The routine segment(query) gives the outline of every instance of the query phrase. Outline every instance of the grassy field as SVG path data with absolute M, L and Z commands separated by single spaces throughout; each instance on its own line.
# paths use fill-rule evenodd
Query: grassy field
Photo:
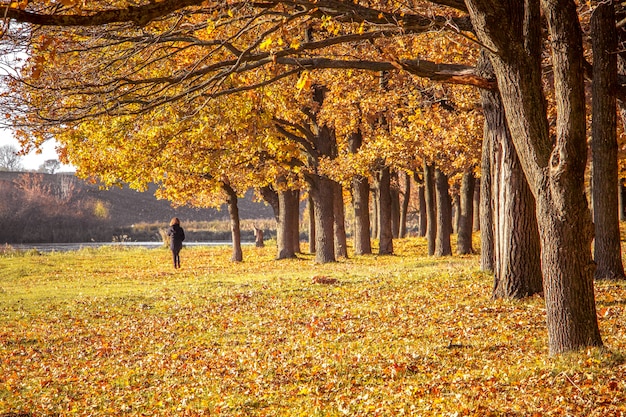
M 230 248 L 184 248 L 181 270 L 173 270 L 167 249 L 104 249 L 40 255 L 7 253 L 0 257 L 0 413 L 25 413 L 34 416 L 560 416 L 626 416 L 626 384 L 625 283 L 603 282 L 596 284 L 599 320 L 606 347 L 557 357 L 548 357 L 543 301 L 539 296 L 521 301 L 491 301 L 491 277 L 478 271 L 478 257 L 427 258 L 422 238 L 394 241 L 397 255 L 356 257 L 328 265 L 316 265 L 308 254 L 297 260 L 274 261 L 275 247 L 244 247 L 244 263 L 230 263 Z

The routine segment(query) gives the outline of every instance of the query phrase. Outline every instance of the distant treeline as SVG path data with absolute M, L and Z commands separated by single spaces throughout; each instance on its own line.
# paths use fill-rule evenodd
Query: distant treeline
M 143 194 L 123 187 L 103 191 L 96 185 L 86 183 L 71 174 L 52 174 L 1 172 L 0 178 L 0 243 L 63 243 L 97 241 L 104 242 L 123 239 L 134 241 L 160 241 L 159 225 L 164 228 L 173 216 L 180 217 L 184 224 L 201 221 L 213 221 L 218 225 L 223 224 L 224 228 L 220 231 L 217 225 L 210 230 L 189 230 L 189 240 L 230 240 L 230 235 L 226 212 L 212 209 L 173 208 L 169 202 L 155 199 L 153 189 Z M 253 203 L 250 195 L 240 201 L 249 218 L 272 219 L 271 209 L 261 203 Z M 248 237 L 243 229 L 244 239 L 253 240 L 251 226 Z M 143 222 L 153 225 L 149 227 L 135 225 Z

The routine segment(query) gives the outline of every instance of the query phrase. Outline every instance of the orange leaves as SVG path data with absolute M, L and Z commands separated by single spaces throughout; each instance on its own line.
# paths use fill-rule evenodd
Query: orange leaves
M 177 275 L 170 272 L 168 250 L 93 251 L 21 257 L 19 276 L 0 276 L 0 411 L 30 413 L 34 415 L 103 416 L 123 414 L 137 416 L 262 415 L 415 415 L 426 416 L 573 415 L 608 416 L 623 413 L 625 374 L 621 355 L 626 339 L 621 320 L 625 308 L 615 301 L 626 297 L 624 285 L 598 282 L 598 310 L 611 312 L 599 318 L 612 351 L 595 349 L 552 359 L 546 356 L 543 300 L 538 297 L 521 301 L 491 301 L 491 277 L 476 271 L 477 258 L 426 259 L 424 239 L 399 239 L 394 258 L 359 257 L 320 267 L 305 259 L 274 261 L 275 248 L 245 248 L 247 263 L 231 264 L 229 248 L 187 248 L 185 266 Z M 339 279 L 334 285 L 312 284 L 311 276 Z M 0 257 L 0 268 L 5 271 L 15 263 L 15 259 Z
M 18 9 L 23 10 L 28 6 L 29 0 L 21 0 L 19 1 L 12 1 L 9 6 L 10 8 L 14 8 Z

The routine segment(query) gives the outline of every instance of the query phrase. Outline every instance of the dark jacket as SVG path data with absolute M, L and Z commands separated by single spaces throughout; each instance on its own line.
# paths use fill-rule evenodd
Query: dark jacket
M 180 250 L 182 247 L 182 243 L 185 238 L 184 230 L 177 223 L 167 229 L 167 234 L 170 238 L 170 250 Z

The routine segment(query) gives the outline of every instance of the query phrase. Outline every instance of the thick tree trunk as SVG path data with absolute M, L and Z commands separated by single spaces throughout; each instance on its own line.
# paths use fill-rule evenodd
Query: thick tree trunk
M 392 207 L 391 194 L 391 179 L 389 167 L 383 167 L 378 173 L 379 180 L 378 185 L 379 217 L 380 222 L 379 255 L 388 255 L 393 254 L 392 214 L 391 211 Z
M 299 192 L 296 190 L 285 190 L 278 192 L 279 202 L 279 219 L 277 227 L 277 251 L 278 249 L 277 259 L 284 259 L 295 258 L 296 256 L 294 249 L 293 234 L 293 223 L 294 216 L 297 220 L 299 214 L 297 210 L 294 210 L 294 199 L 296 203 L 295 205 L 297 209 L 298 196 Z
M 499 122 L 503 125 L 493 126 L 496 143 L 492 153 L 492 191 L 493 201 L 495 260 L 493 298 L 522 298 L 543 292 L 540 256 L 541 250 L 535 208 L 535 201 L 520 165 L 508 131 L 501 106 L 493 105 L 493 111 L 500 111 Z M 492 115 L 494 122 L 498 115 Z M 492 99 L 499 101 L 499 96 Z
M 435 244 L 435 251 L 434 255 L 438 257 L 451 255 L 452 253 L 450 238 L 452 226 L 451 220 L 452 216 L 452 209 L 449 191 L 448 177 L 436 167 L 435 172 L 435 183 L 437 215 L 437 230 Z
M 426 217 L 426 223 L 427 229 L 426 233 L 428 248 L 428 255 L 431 256 L 435 255 L 435 245 L 437 233 L 437 216 L 435 190 L 435 170 L 433 166 L 426 163 L 424 165 L 424 185 L 425 195 Z
M 402 196 L 402 202 L 400 210 L 400 220 L 399 237 L 403 238 L 407 236 L 407 221 L 408 211 L 411 194 L 411 178 L 409 173 L 405 172 L 403 173 L 404 181 L 404 186 Z
M 290 216 L 291 222 L 290 230 L 292 234 L 292 238 L 293 252 L 297 254 L 301 253 L 300 244 L 300 190 L 293 190 L 293 195 L 290 201 L 292 205 L 291 209 L 292 215 Z
M 352 180 L 352 198 L 354 214 L 354 249 L 356 255 L 372 254 L 371 246 L 369 208 L 369 184 L 366 177 L 358 176 Z
M 480 270 L 488 272 L 493 272 L 495 268 L 494 233 L 494 217 L 492 189 L 492 179 L 491 175 L 492 167 L 492 158 L 495 136 L 487 121 L 489 110 L 485 107 L 485 121 L 483 142 L 482 146 L 480 192 L 481 199 L 480 206 L 480 223 L 481 251 Z
M 480 231 L 480 203 L 481 201 L 480 196 L 480 192 L 481 188 L 480 179 L 475 179 L 476 183 L 475 182 L 473 201 L 473 231 L 476 232 Z
M 241 244 L 241 239 L 240 222 L 238 206 L 238 198 L 236 193 L 230 185 L 223 183 L 222 186 L 227 195 L 227 205 L 230 219 L 232 242 L 232 255 L 231 260 L 234 262 L 241 262 L 243 259 Z
M 458 225 L 457 254 L 469 254 L 473 253 L 472 240 L 473 222 L 474 194 L 475 178 L 473 172 L 469 171 L 463 174 L 460 192 L 459 217 Z
M 626 213 L 624 210 L 624 201 L 626 201 L 626 196 L 624 196 L 624 193 L 626 193 L 626 187 L 624 187 L 624 180 L 620 180 L 619 182 L 619 186 L 617 188 L 617 195 L 619 199 L 619 219 L 622 223 L 626 218 Z
M 355 255 L 371 254 L 370 222 L 369 203 L 369 183 L 367 177 L 360 175 L 356 175 L 352 180 L 352 187 L 351 191 L 352 199 L 352 203 L 354 214 L 354 249 Z M 350 135 L 349 140 L 349 149 L 351 153 L 357 153 L 362 144 L 362 133 L 359 131 Z
M 465 0 L 478 37 L 490 50 L 499 52 L 490 56 L 506 112 L 506 116 L 516 150 L 535 197 L 541 244 L 549 349 L 552 354 L 594 346 L 602 346 L 596 315 L 593 279 L 595 266 L 591 257 L 591 243 L 593 227 L 585 196 L 584 175 L 587 156 L 582 35 L 575 3 L 571 0 L 543 0 L 541 4 L 548 26 L 555 81 L 555 94 L 557 113 L 555 139 L 550 137 L 541 77 L 540 28 L 536 23 L 540 18 L 539 2 L 507 2 L 506 7 L 494 8 L 491 0 Z
M 396 239 L 399 237 L 400 227 L 401 209 L 400 200 L 400 196 L 398 180 L 398 175 L 397 171 L 390 171 L 391 176 L 390 181 L 390 190 L 391 212 L 391 224 L 392 238 Z
M 310 193 L 309 194 L 308 202 L 307 204 L 309 221 L 308 222 L 309 253 L 313 254 L 316 252 L 316 248 L 315 244 L 316 240 L 315 217 L 315 208 L 313 200 Z
M 336 262 L 334 244 L 334 182 L 326 177 L 311 174 L 309 182 L 311 187 L 310 192 L 313 200 L 315 224 L 315 261 L 318 263 Z
M 348 258 L 346 233 L 345 226 L 345 213 L 343 197 L 343 190 L 340 183 L 333 181 L 334 191 L 334 236 L 335 254 L 336 258 Z
M 509 133 L 500 96 L 495 92 L 482 91 L 481 95 L 485 118 L 485 142 L 491 141 L 490 147 L 483 156 L 489 159 L 483 173 L 487 173 L 491 186 L 488 192 L 493 200 L 487 209 L 492 210 L 493 223 L 492 230 L 494 286 L 493 291 L 493 298 L 523 298 L 543 291 L 540 259 L 540 245 L 534 199 L 521 167 Z M 486 61 L 480 66 L 483 73 L 489 77 L 493 76 L 492 68 Z
M 593 214 L 595 226 L 594 259 L 597 266 L 595 273 L 595 279 L 626 279 L 621 254 L 617 187 L 618 189 L 618 154 L 616 108 L 617 63 L 615 51 L 617 50 L 617 35 L 615 25 L 615 12 L 613 2 L 598 2 L 591 16 L 591 34 L 593 54 L 592 113 L 592 138 L 591 142 L 592 160 L 592 188 Z

